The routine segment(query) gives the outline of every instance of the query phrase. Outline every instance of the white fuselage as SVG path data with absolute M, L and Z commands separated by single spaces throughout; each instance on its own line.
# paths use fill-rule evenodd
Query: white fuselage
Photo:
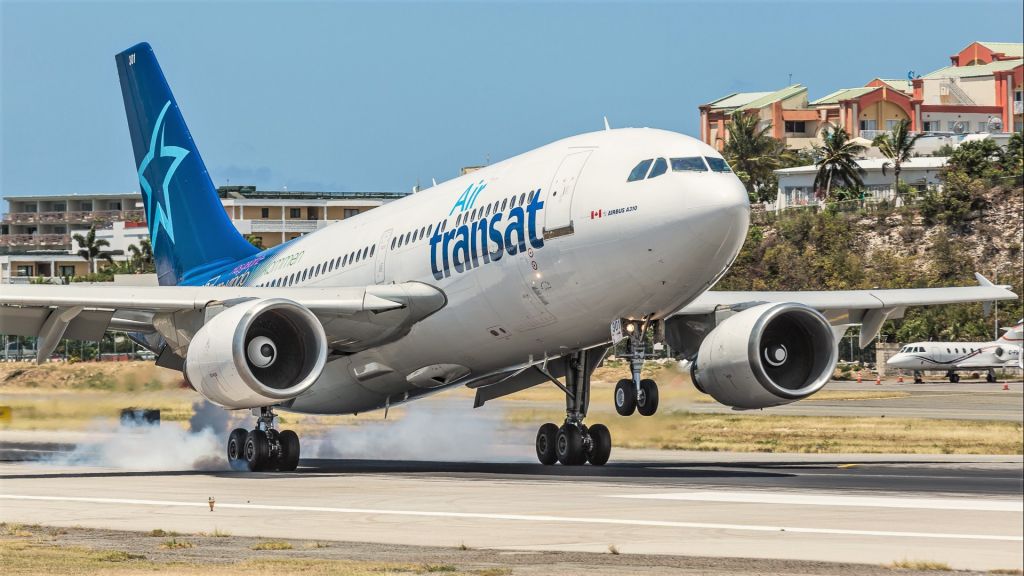
M 460 367 L 470 378 L 609 342 L 609 323 L 615 319 L 644 316 L 665 317 L 710 288 L 727 270 L 743 245 L 749 221 L 749 202 L 741 182 L 732 172 L 668 170 L 657 177 L 627 182 L 627 177 L 641 160 L 663 158 L 722 158 L 714 149 L 691 137 L 655 129 L 624 129 L 590 133 L 562 140 L 444 183 L 292 241 L 241 281 L 248 286 L 321 286 L 346 286 L 418 281 L 441 288 L 448 298 L 447 306 L 414 326 L 408 335 L 392 343 L 329 361 L 319 381 L 290 405 L 289 410 L 312 413 L 347 413 L 363 411 L 417 397 L 425 392 L 422 384 L 410 382 L 409 375 L 428 367 Z M 296 273 L 318 267 L 327 271 L 295 281 Z M 510 201 L 514 197 L 522 217 L 521 233 Z M 330 265 L 341 257 L 344 266 Z M 481 219 L 491 223 L 480 229 Z
M 952 371 L 964 369 L 990 369 L 1019 366 L 1021 361 L 1020 329 L 1019 327 L 1006 334 L 998 340 L 989 342 L 917 342 L 905 345 L 898 353 L 886 361 L 887 366 L 898 369 L 919 371 L 930 370 L 939 370 Z

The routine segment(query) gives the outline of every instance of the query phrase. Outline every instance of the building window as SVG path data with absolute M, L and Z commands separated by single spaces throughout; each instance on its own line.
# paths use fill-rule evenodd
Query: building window
M 66 277 L 75 276 L 75 266 L 61 265 L 59 268 L 60 272 L 60 276 Z
M 261 208 L 261 219 L 265 219 L 269 218 L 269 208 Z
M 925 132 L 941 132 L 940 121 L 934 120 L 927 120 L 923 122 L 923 127 Z
M 18 265 L 16 271 L 16 276 L 21 277 L 29 277 L 33 276 L 34 268 L 32 265 Z
M 360 212 L 358 208 L 348 208 L 344 209 L 343 217 L 346 218 L 352 217 L 358 215 Z
M 785 121 L 785 133 L 798 133 L 802 134 L 806 133 L 806 125 L 805 121 Z
M 893 131 L 896 127 L 900 121 L 892 119 L 888 119 L 887 121 L 886 119 L 886 130 L 889 131 Z
M 301 218 L 301 209 L 299 208 L 290 208 L 289 211 L 289 217 L 297 219 L 297 218 Z
M 877 120 L 860 120 L 860 131 L 873 131 L 877 130 Z

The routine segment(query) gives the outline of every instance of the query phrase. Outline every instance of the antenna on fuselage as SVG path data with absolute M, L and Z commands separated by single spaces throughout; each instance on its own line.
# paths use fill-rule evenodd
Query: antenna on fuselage
M 604 121 L 604 128 L 605 130 L 609 130 L 611 129 L 610 126 L 607 116 L 605 116 L 603 117 Z
M 432 177 L 432 185 L 436 187 L 437 185 L 436 179 Z

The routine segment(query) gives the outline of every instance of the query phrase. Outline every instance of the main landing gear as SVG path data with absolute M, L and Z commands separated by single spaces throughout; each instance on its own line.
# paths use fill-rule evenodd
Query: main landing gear
M 921 371 L 915 371 L 917 370 L 913 371 L 913 376 L 914 382 L 915 384 L 919 384 L 923 383 L 923 376 Z
M 619 415 L 626 416 L 632 415 L 635 411 L 644 416 L 650 416 L 656 413 L 659 402 L 658 386 L 653 379 L 641 379 L 641 372 L 644 361 L 647 357 L 645 351 L 645 336 L 649 322 L 646 318 L 643 322 L 630 322 L 626 324 L 627 340 L 627 356 L 630 362 L 631 378 L 619 380 L 615 388 L 614 399 L 616 411 Z
M 253 409 L 253 414 L 258 416 L 256 428 L 250 431 L 240 428 L 232 430 L 227 445 L 227 453 L 229 464 L 233 470 L 246 471 L 294 471 L 298 464 L 300 453 L 300 445 L 298 435 L 290 430 L 279 431 L 274 427 L 275 415 L 271 407 L 263 407 L 258 409 Z
M 997 378 L 995 372 L 995 370 L 990 368 L 987 373 L 986 376 L 986 382 L 991 383 L 993 383 L 997 382 Z
M 950 383 L 958 383 L 960 379 L 959 375 L 954 371 L 951 370 L 947 372 L 947 377 Z
M 547 423 L 541 426 L 536 436 L 536 451 L 538 459 L 542 464 L 549 465 L 559 462 L 565 465 L 582 465 L 588 462 L 596 466 L 604 465 L 609 459 L 611 448 L 611 436 L 607 427 L 601 424 L 595 424 L 589 427 L 583 424 L 589 405 L 591 373 L 594 368 L 588 360 L 589 351 L 580 351 L 572 354 L 566 358 L 565 382 L 564 386 L 545 370 L 541 369 L 545 376 L 563 391 L 566 397 L 566 419 L 560 427 L 553 423 Z

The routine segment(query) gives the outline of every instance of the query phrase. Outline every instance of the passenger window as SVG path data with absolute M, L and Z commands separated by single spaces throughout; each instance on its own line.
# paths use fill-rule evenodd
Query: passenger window
M 726 173 L 732 172 L 730 168 L 724 159 L 720 158 L 710 157 L 704 157 L 713 172 Z
M 397 238 L 392 238 L 391 245 L 391 249 L 394 249 L 396 245 Z
M 649 175 L 648 174 L 648 179 L 657 177 L 665 173 L 668 168 L 668 164 L 664 158 L 658 158 L 654 163 Z
M 705 172 L 709 170 L 701 157 L 684 157 L 682 158 L 671 158 L 670 161 L 672 170 L 677 172 L 680 171 L 690 171 Z
M 525 204 L 526 199 L 526 195 L 524 192 L 520 197 L 520 204 L 521 206 Z
M 369 256 L 373 256 L 373 255 L 375 251 L 375 245 L 371 245 L 370 249 Z
M 477 214 L 477 209 L 473 209 L 472 214 L 471 212 L 470 220 L 476 220 Z
M 642 161 L 636 165 L 629 175 L 627 182 L 631 182 L 641 180 L 645 178 L 650 167 L 653 161 L 652 159 L 648 159 Z
M 501 210 L 505 210 L 507 203 L 508 199 L 503 199 L 502 203 L 501 204 Z
M 430 235 L 432 231 L 433 226 L 432 224 L 427 227 L 427 235 Z

